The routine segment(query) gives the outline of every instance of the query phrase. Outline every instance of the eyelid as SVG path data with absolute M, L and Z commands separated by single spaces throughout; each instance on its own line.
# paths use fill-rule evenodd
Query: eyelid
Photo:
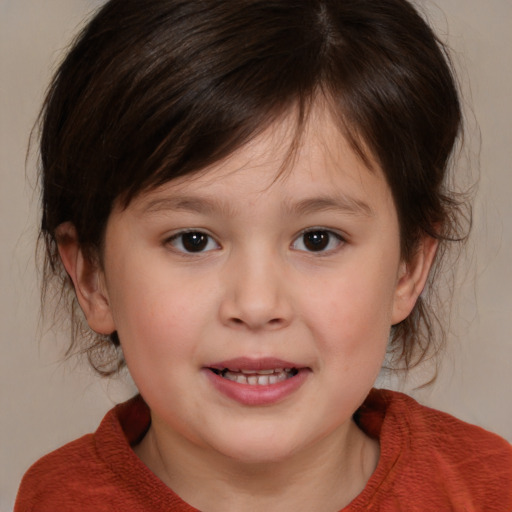
M 291 248 L 300 252 L 317 256 L 325 256 L 337 252 L 341 247 L 347 243 L 347 236 L 341 232 L 337 230 L 331 228 L 327 228 L 323 226 L 314 226 L 302 230 L 295 236 L 291 244 Z M 294 247 L 295 243 L 299 240 L 306 234 L 320 232 L 326 233 L 335 238 L 338 242 L 334 248 L 321 250 L 317 251 L 304 249 L 297 249 Z
M 170 246 L 172 250 L 178 254 L 183 255 L 191 256 L 202 255 L 207 254 L 213 251 L 221 248 L 221 246 L 214 236 L 203 229 L 197 228 L 187 228 L 176 231 L 172 234 L 164 238 L 163 245 L 168 247 Z M 207 243 L 207 247 L 213 241 L 215 247 L 203 250 L 197 251 L 189 251 L 184 248 L 176 247 L 173 242 L 181 239 L 179 238 L 187 234 L 191 234 L 195 233 L 206 236 L 209 240 Z

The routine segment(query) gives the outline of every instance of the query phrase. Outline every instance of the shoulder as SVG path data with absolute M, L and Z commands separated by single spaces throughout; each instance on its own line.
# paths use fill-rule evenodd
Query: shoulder
M 396 423 L 399 417 L 403 418 L 403 426 L 407 431 L 410 441 L 415 443 L 416 450 L 424 449 L 432 455 L 437 454 L 442 455 L 444 459 L 452 460 L 456 462 L 463 461 L 470 466 L 472 460 L 483 464 L 491 463 L 495 468 L 499 460 L 503 461 L 502 469 L 512 478 L 512 447 L 507 441 L 495 434 L 475 425 L 470 424 L 460 420 L 451 415 L 420 404 L 412 398 L 401 393 L 385 391 L 388 402 L 388 412 L 391 423 Z
M 90 488 L 96 484 L 100 483 L 106 469 L 95 452 L 94 439 L 92 433 L 82 437 L 41 458 L 27 471 L 21 483 L 18 493 L 15 511 L 44 510 L 47 503 L 50 507 L 60 503 L 71 506 L 75 498 L 80 499 L 85 487 Z
M 374 390 L 365 404 L 373 415 L 382 419 L 372 423 L 378 425 L 381 448 L 386 455 L 394 458 L 395 469 L 400 472 L 400 479 L 394 479 L 394 489 L 402 488 L 423 496 L 426 502 L 449 503 L 456 510 L 512 510 L 512 446 L 504 439 L 479 427 L 463 422 L 448 414 L 423 406 L 407 395 L 385 390 Z M 435 492 L 437 498 L 431 498 Z
M 120 509 L 115 508 L 126 502 L 127 496 L 130 503 L 130 492 L 125 482 L 118 473 L 121 466 L 126 473 L 137 469 L 138 460 L 131 449 L 132 436 L 140 435 L 149 420 L 147 412 L 139 400 L 132 400 L 116 407 L 107 413 L 96 432 L 82 437 L 41 458 L 26 473 L 19 488 L 14 512 L 26 512 L 34 509 L 39 512 L 54 511 L 56 506 L 62 510 L 89 510 L 97 512 Z M 139 423 L 134 426 L 130 423 L 124 431 L 121 420 L 132 420 L 140 418 Z

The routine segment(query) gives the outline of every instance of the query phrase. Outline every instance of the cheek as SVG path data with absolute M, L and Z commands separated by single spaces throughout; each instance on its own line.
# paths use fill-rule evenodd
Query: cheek
M 354 363 L 354 359 L 371 362 L 374 358 L 380 364 L 384 355 L 390 332 L 394 293 L 394 274 L 384 273 L 380 264 L 373 267 L 367 266 L 364 273 L 360 268 L 348 271 L 337 279 L 324 282 L 322 286 L 309 286 L 308 302 L 303 307 L 311 313 L 307 316 L 310 328 L 316 332 L 316 336 L 326 352 L 348 366 Z
M 135 361 L 139 364 L 145 361 L 159 364 L 163 357 L 170 354 L 177 360 L 186 352 L 190 352 L 193 347 L 190 341 L 200 327 L 198 313 L 202 304 L 193 298 L 198 296 L 195 291 L 181 282 L 179 276 L 170 276 L 154 265 L 151 270 L 146 269 L 143 273 L 130 271 L 130 267 L 122 269 L 111 279 L 111 306 L 114 319 L 127 362 Z

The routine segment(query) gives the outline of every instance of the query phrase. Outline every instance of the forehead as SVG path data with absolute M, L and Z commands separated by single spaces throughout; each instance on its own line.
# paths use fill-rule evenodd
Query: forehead
M 133 201 L 135 208 L 149 213 L 164 209 L 198 208 L 200 201 L 205 212 L 225 200 L 235 202 L 241 199 L 253 202 L 267 194 L 277 192 L 276 196 L 283 205 L 298 202 L 306 209 L 312 205 L 313 197 L 319 209 L 322 204 L 327 208 L 334 197 L 343 203 L 345 209 L 364 214 L 372 214 L 372 198 L 391 195 L 381 169 L 371 160 L 371 169 L 351 146 L 326 110 L 322 108 L 314 108 L 299 132 L 296 117 L 291 113 L 274 123 L 262 133 L 226 158 L 190 175 L 177 178 L 153 190 L 139 194 Z

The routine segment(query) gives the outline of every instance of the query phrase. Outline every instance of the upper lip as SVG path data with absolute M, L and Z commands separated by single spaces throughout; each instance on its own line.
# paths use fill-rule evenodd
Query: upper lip
M 270 357 L 256 358 L 241 357 L 219 362 L 216 362 L 206 367 L 218 370 L 228 369 L 233 371 L 240 370 L 253 370 L 257 371 L 262 370 L 299 368 L 303 367 L 303 365 L 296 363 L 283 360 L 278 358 Z

